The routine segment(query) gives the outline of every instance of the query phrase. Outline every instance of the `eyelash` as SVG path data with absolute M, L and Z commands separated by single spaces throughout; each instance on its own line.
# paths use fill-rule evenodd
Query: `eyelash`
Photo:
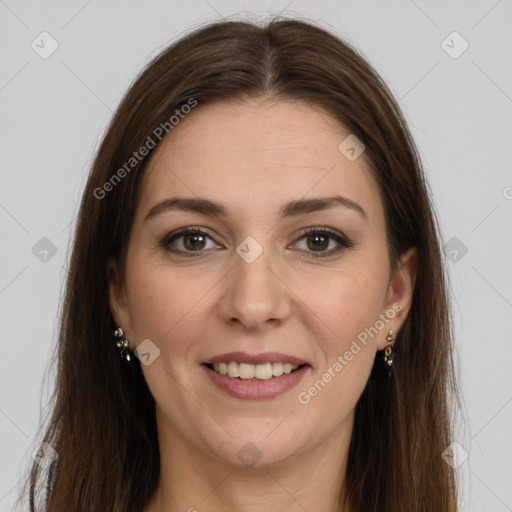
M 314 227 L 304 231 L 297 241 L 309 236 L 320 235 L 326 235 L 340 245 L 337 249 L 326 252 L 322 251 L 318 252 L 312 251 L 305 251 L 310 253 L 309 256 L 316 259 L 328 257 L 341 252 L 354 246 L 353 241 L 332 229 L 327 227 Z M 160 245 L 166 250 L 170 252 L 188 257 L 200 256 L 208 249 L 200 251 L 185 251 L 169 247 L 169 245 L 177 239 L 187 235 L 203 235 L 213 240 L 208 234 L 196 226 L 191 226 L 180 229 L 165 236 Z

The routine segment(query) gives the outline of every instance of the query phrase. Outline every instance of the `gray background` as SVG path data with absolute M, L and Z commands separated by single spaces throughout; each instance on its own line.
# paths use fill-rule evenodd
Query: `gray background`
M 58 307 L 73 223 L 91 159 L 113 110 L 141 67 L 168 43 L 196 25 L 222 17 L 260 18 L 284 10 L 287 16 L 300 15 L 320 22 L 357 46 L 386 80 L 402 107 L 421 151 L 439 216 L 453 291 L 455 332 L 465 404 L 464 421 L 455 440 L 470 456 L 456 469 L 463 480 L 462 511 L 511 511 L 512 505 L 510 462 L 512 458 L 512 377 L 510 369 L 512 338 L 509 323 L 512 316 L 511 229 L 512 198 L 511 145 L 512 139 L 512 1 L 323 1 L 261 1 L 193 0 L 186 5 L 160 1 L 29 1 L 0 0 L 1 65 L 0 70 L 0 136 L 1 151 L 0 224 L 1 228 L 0 283 L 1 352 L 0 363 L 0 510 L 11 511 L 20 476 L 38 443 L 37 429 L 41 407 L 51 390 L 53 368 L 44 374 L 55 346 Z M 40 52 L 51 49 L 49 36 L 38 36 L 46 30 L 59 46 L 46 60 L 30 47 L 34 40 Z M 457 31 L 470 46 L 459 56 L 465 42 L 451 32 Z

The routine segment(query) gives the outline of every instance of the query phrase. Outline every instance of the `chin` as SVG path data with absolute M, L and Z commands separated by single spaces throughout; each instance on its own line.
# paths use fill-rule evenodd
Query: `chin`
M 295 454 L 289 447 L 281 446 L 274 442 L 264 441 L 264 437 L 261 442 L 246 440 L 238 442 L 231 440 L 212 447 L 220 461 L 224 464 L 241 469 L 268 469 L 279 466 Z

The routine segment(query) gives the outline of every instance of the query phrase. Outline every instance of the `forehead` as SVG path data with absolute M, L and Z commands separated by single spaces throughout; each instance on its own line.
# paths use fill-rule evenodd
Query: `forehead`
M 141 183 L 140 210 L 147 210 L 156 202 L 175 195 L 206 196 L 233 206 L 241 216 L 245 212 L 253 216 L 261 213 L 261 209 L 275 209 L 288 200 L 317 195 L 340 194 L 362 204 L 370 216 L 382 213 L 378 188 L 369 168 L 365 153 L 351 162 L 338 147 L 351 133 L 345 126 L 323 109 L 295 100 L 264 101 L 253 99 L 242 102 L 220 102 L 201 106 L 200 104 L 165 137 L 154 153 Z

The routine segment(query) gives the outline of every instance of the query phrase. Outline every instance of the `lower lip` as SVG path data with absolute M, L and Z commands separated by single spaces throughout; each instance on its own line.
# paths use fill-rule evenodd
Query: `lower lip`
M 272 377 L 271 379 L 255 381 L 234 378 L 218 373 L 202 364 L 202 367 L 210 379 L 219 389 L 236 398 L 256 400 L 272 398 L 282 394 L 297 385 L 307 371 L 310 367 L 306 365 L 289 374 L 284 374 L 278 377 Z

